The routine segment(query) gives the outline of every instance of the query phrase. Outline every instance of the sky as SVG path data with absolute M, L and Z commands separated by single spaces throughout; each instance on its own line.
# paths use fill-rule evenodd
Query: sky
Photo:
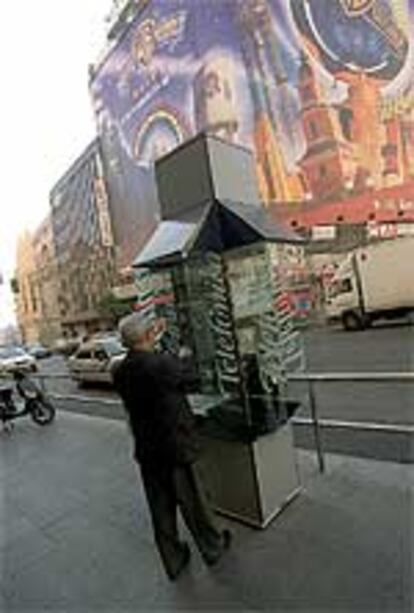
M 50 189 L 95 135 L 95 125 L 87 87 L 88 64 L 97 58 L 104 46 L 106 25 L 105 18 L 111 9 L 111 0 L 38 0 L 34 2 L 28 0 L 24 2 L 8 1 L 2 4 L 2 35 L 0 39 L 2 94 L 0 98 L 0 149 L 1 171 L 0 230 L 0 272 L 4 281 L 0 288 L 0 328 L 14 321 L 13 302 L 9 287 L 14 268 L 17 236 L 25 229 L 34 230 L 49 212 L 48 196 Z

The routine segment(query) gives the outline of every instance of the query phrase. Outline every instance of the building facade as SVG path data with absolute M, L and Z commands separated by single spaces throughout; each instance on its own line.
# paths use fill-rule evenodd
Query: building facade
M 18 239 L 16 255 L 16 264 L 14 288 L 17 321 L 23 343 L 30 344 L 39 342 L 40 338 L 41 305 L 36 267 L 35 263 L 33 245 L 33 237 L 31 233 L 27 231 L 20 235 Z
M 100 302 L 110 292 L 116 281 L 115 250 L 109 213 L 107 192 L 99 140 L 95 139 L 54 186 L 50 195 L 52 230 L 58 277 L 57 305 L 63 337 L 81 337 L 106 328 L 110 322 L 100 310 Z
M 57 339 L 61 338 L 62 333 L 58 303 L 58 295 L 59 281 L 58 270 L 54 246 L 52 221 L 50 213 L 43 222 L 32 235 L 32 246 L 35 269 L 35 276 L 39 306 L 40 316 L 38 322 L 38 331 L 39 341 L 46 346 L 53 346 Z
M 414 187 L 413 160 L 413 132 L 414 93 L 413 50 L 414 5 L 407 0 L 367 0 L 359 3 L 342 0 L 222 0 L 218 2 L 195 2 L 191 0 L 126 0 L 115 3 L 108 35 L 108 49 L 91 71 L 90 88 L 107 167 L 115 240 L 123 267 L 127 267 L 155 227 L 159 213 L 151 163 L 201 130 L 250 148 L 255 156 L 257 180 L 262 200 L 288 222 L 328 235 L 325 225 L 336 226 L 341 248 L 354 242 L 356 225 L 379 223 L 408 222 L 408 213 L 389 210 L 385 220 L 376 206 L 392 191 L 391 199 L 412 201 Z M 397 232 L 409 231 L 407 226 Z

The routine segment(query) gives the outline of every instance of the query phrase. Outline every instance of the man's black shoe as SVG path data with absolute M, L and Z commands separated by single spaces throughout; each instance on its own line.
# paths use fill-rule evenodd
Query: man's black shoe
M 226 551 L 230 548 L 232 540 L 232 535 L 229 530 L 225 529 L 222 533 L 222 546 L 220 550 L 216 555 L 212 556 L 204 557 L 205 561 L 208 566 L 213 566 L 218 563 L 225 551 Z
M 232 534 L 228 529 L 224 529 L 222 533 L 223 539 L 223 548 L 224 550 L 228 550 L 230 548 L 232 541 Z
M 190 561 L 191 556 L 191 552 L 189 547 L 187 543 L 183 543 L 182 560 L 177 568 L 174 572 L 168 572 L 168 576 L 171 581 L 176 581 L 188 565 Z

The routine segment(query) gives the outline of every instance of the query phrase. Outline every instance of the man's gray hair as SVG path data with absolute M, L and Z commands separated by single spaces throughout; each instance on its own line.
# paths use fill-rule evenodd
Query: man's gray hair
M 118 329 L 121 336 L 122 343 L 129 349 L 133 348 L 136 343 L 149 329 L 153 327 L 153 321 L 149 316 L 142 313 L 134 313 L 121 319 L 118 325 Z

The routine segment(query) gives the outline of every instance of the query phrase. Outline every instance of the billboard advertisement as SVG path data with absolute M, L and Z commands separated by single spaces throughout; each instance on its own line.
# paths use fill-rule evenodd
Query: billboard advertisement
M 310 205 L 355 199 L 358 194 L 409 185 L 414 182 L 414 61 L 413 56 L 414 0 L 198 0 L 154 0 L 147 2 L 95 71 L 90 87 L 107 166 L 115 239 L 123 266 L 128 266 L 155 226 L 159 212 L 152 168 L 153 161 L 201 130 L 250 148 L 254 152 L 259 190 L 264 203 L 301 203 Z

